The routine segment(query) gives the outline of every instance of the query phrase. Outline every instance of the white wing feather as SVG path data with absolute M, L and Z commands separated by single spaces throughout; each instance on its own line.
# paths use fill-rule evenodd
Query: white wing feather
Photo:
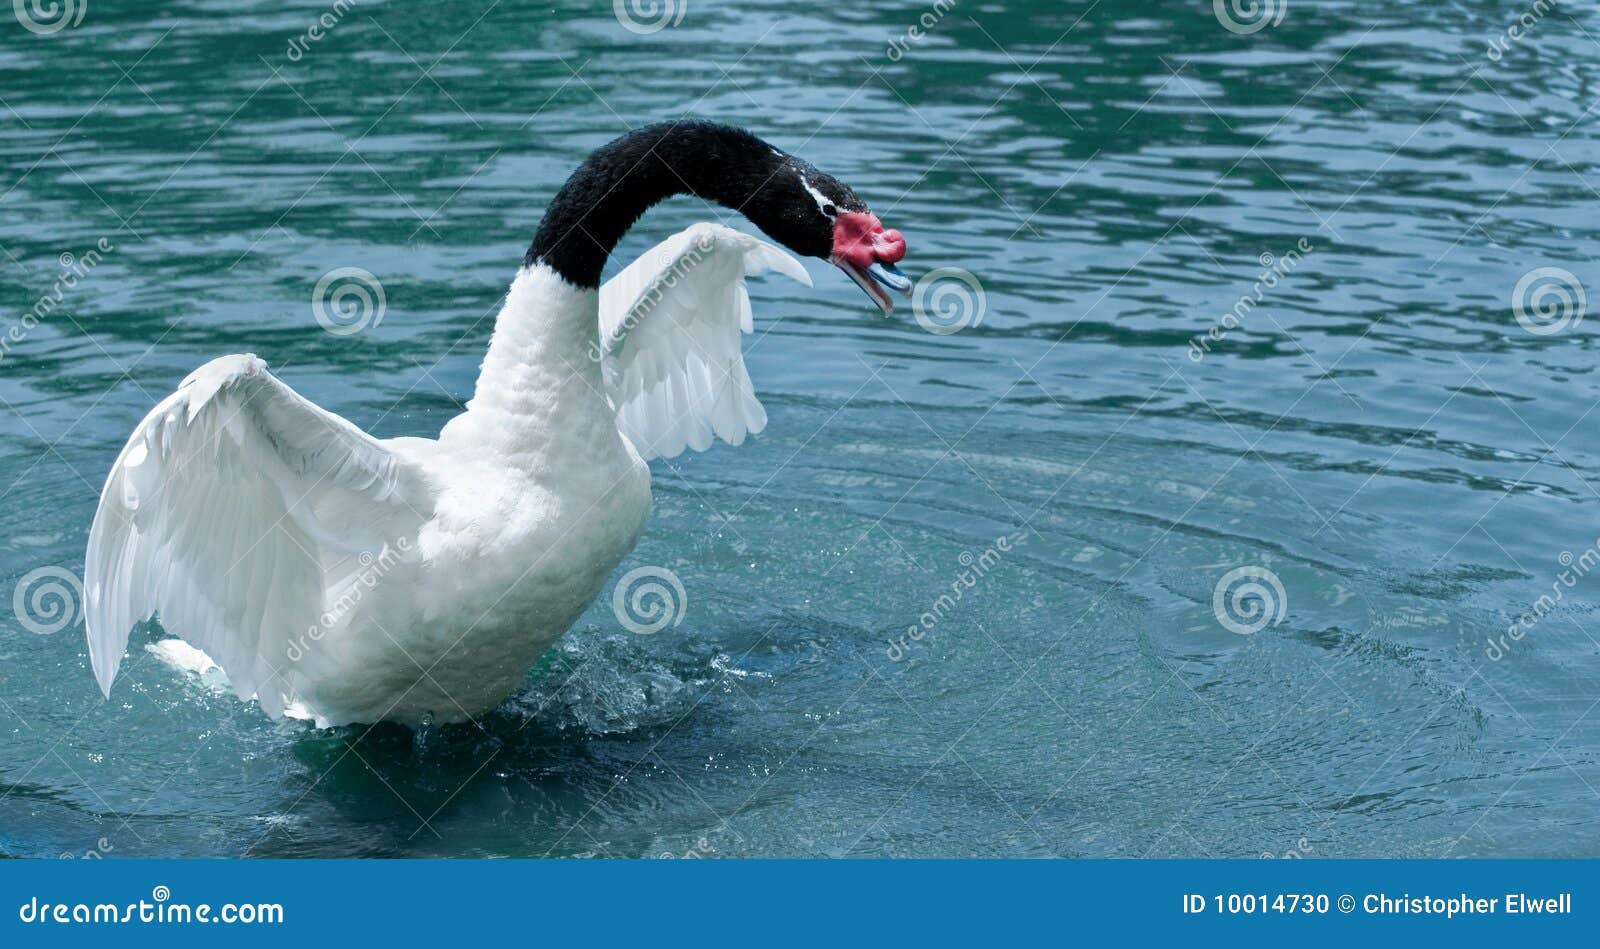
M 617 426 L 644 458 L 678 456 L 686 447 L 704 451 L 715 437 L 734 445 L 765 427 L 766 413 L 755 395 L 740 349 L 740 332 L 753 332 L 753 320 L 745 278 L 772 270 L 810 286 L 810 277 L 798 261 L 782 250 L 746 234 L 716 224 L 704 223 L 692 226 L 652 248 L 602 287 L 600 294 L 600 326 L 606 388 L 617 413 Z
M 252 355 L 217 358 L 192 374 L 139 424 L 110 471 L 90 533 L 85 570 L 87 642 L 96 679 L 108 697 L 133 625 L 158 613 L 165 628 L 213 658 L 243 700 L 255 696 L 274 718 L 296 689 L 285 653 L 292 637 L 304 634 L 323 611 L 327 579 L 361 550 L 373 550 L 417 530 L 432 503 L 419 470 L 384 444 L 293 392 Z

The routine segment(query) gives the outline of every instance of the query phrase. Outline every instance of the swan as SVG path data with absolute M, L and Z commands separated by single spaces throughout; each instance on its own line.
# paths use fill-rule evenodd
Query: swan
M 255 700 L 271 718 L 307 718 L 320 727 L 384 721 L 407 723 L 474 721 L 510 696 L 542 653 L 572 625 L 641 536 L 651 503 L 649 459 L 709 448 L 715 438 L 736 446 L 767 423 L 741 356 L 740 335 L 753 330 L 746 278 L 773 271 L 810 286 L 808 273 L 793 256 L 770 243 L 717 224 L 699 223 L 655 246 L 601 287 L 601 273 L 614 246 L 650 206 L 677 194 L 692 194 L 741 212 L 766 235 L 796 254 L 832 261 L 889 313 L 888 289 L 907 295 L 912 284 L 897 268 L 906 246 L 846 184 L 744 130 L 701 120 L 637 128 L 588 155 L 552 200 L 504 299 L 471 400 L 435 437 L 378 439 L 297 394 L 253 354 L 223 356 L 195 370 L 139 423 L 109 472 L 90 531 L 86 551 L 84 607 L 89 658 L 99 687 L 108 700 L 133 626 L 152 617 L 220 669 L 241 701 Z

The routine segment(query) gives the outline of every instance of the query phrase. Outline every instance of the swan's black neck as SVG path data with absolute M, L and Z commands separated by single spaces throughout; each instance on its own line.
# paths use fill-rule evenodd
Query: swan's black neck
M 771 235 L 782 240 L 783 218 L 794 213 L 785 209 L 792 171 L 807 171 L 810 167 L 742 130 L 699 120 L 656 124 L 636 130 L 593 152 L 563 186 L 548 208 L 523 263 L 543 262 L 579 288 L 598 288 L 604 265 L 614 247 L 645 211 L 662 200 L 680 194 L 692 194 L 740 211 Z M 813 247 L 800 252 L 819 253 Z

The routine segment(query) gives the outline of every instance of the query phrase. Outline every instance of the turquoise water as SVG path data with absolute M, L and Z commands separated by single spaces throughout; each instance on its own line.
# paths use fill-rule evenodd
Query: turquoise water
M 1207 2 L 957 4 L 941 18 L 922 5 L 676 4 L 682 20 L 648 35 L 624 30 L 609 4 L 169 4 L 76 3 L 82 20 L 49 34 L 0 23 L 0 304 L 8 331 L 0 390 L 0 851 L 14 855 L 487 856 L 1599 856 L 1598 578 L 1586 575 L 1600 529 L 1600 375 L 1578 288 L 1597 285 L 1597 16 L 1574 4 L 1518 24 L 1517 4 L 1266 3 L 1282 20 L 1234 33 Z M 620 570 L 661 564 L 685 583 L 683 623 L 652 637 L 627 633 L 603 597 L 503 706 L 475 726 L 318 730 L 266 716 L 153 658 L 141 629 L 109 703 L 95 689 L 78 625 L 45 634 L 12 595 L 40 567 L 78 574 L 99 485 L 128 431 L 189 370 L 218 354 L 254 350 L 302 394 L 381 435 L 433 435 L 468 396 L 499 299 L 552 192 L 587 151 L 633 126 L 689 113 L 747 125 L 850 182 L 910 243 L 909 272 L 964 267 L 981 281 L 982 320 L 953 334 L 927 333 L 905 307 L 886 320 L 838 273 L 813 261 L 818 289 L 761 283 L 747 359 L 772 421 L 759 439 L 654 465 L 656 504 L 646 537 Z M 310 307 L 315 284 L 337 266 L 370 270 L 386 291 L 383 318 L 350 336 L 323 332 Z M 652 211 L 620 249 L 623 260 L 714 210 L 683 200 Z M 1270 600 L 1246 599 L 1213 605 L 1220 581 L 1250 567 Z M 43 321 L 22 323 L 65 268 L 87 271 Z

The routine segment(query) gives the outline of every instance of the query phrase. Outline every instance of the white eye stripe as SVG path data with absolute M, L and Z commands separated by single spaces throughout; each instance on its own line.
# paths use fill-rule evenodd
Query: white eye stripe
M 826 216 L 831 218 L 837 215 L 837 209 L 833 202 L 810 184 L 802 173 L 800 179 L 803 186 L 816 202 L 820 211 Z

